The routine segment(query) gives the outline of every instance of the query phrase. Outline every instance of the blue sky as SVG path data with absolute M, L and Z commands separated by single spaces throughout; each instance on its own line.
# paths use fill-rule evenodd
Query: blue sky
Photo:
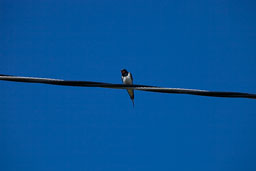
M 151 1 L 95 1 L 91 0 L 81 1 L 36 1 L 0 0 L 0 74 L 56 78 L 71 80 L 82 80 L 121 83 L 120 69 L 125 68 L 133 73 L 134 83 L 169 87 L 192 88 L 222 91 L 235 91 L 256 93 L 256 66 L 256 21 L 255 2 L 247 0 L 243 1 L 220 0 L 170 1 L 165 0 Z M 163 94 L 135 91 L 135 107 L 134 109 L 128 95 L 124 90 L 118 90 L 95 88 L 67 87 L 49 85 L 6 82 L 0 81 L 0 170 L 12 171 L 57 170 L 90 170 L 94 171 L 105 170 L 117 171 L 122 170 L 195 170 L 199 171 L 210 170 L 256 170 L 256 124 L 255 100 L 201 97 L 185 95 Z

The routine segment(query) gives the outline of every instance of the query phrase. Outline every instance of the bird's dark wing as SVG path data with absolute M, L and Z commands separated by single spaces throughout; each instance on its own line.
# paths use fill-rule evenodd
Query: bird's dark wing
M 131 73 L 130 74 L 132 80 L 133 82 L 133 77 Z

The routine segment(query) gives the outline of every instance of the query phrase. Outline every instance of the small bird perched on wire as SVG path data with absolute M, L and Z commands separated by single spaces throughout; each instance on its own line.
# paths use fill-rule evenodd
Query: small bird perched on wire
M 132 74 L 125 69 L 122 69 L 121 72 L 122 76 L 122 80 L 123 84 L 128 85 L 132 85 L 133 83 L 133 79 Z M 133 105 L 134 108 L 134 90 L 132 89 L 127 89 L 127 91 L 132 101 Z

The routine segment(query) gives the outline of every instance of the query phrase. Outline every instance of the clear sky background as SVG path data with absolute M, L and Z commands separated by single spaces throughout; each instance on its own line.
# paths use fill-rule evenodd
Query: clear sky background
M 133 73 L 134 83 L 169 87 L 192 88 L 220 91 L 234 91 L 256 93 L 256 1 L 250 0 L 188 0 L 170 1 L 166 0 L 148 1 L 103 1 L 87 0 L 83 1 L 51 0 L 34 1 L 0 0 L 0 74 L 56 78 L 70 80 L 82 80 L 121 83 L 121 75 L 120 70 L 124 68 Z M 243 170 L 252 171 L 256 170 L 256 101 L 251 99 L 236 99 L 205 97 L 186 95 L 163 94 L 135 91 L 135 107 L 134 109 L 126 91 L 98 88 L 65 87 L 49 85 L 8 82 L 0 81 L 0 170 L 7 171 L 83 170 L 94 171 L 109 170 L 113 171 L 156 170 L 184 170 L 210 171 Z

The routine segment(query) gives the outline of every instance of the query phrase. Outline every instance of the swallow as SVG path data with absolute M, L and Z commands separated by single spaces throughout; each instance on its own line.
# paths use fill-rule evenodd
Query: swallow
M 121 72 L 122 76 L 122 80 L 123 84 L 128 85 L 132 85 L 133 83 L 133 79 L 132 74 L 125 69 L 122 69 Z M 134 90 L 132 89 L 127 89 L 127 91 L 129 95 L 131 100 L 132 100 L 133 106 L 134 108 Z

